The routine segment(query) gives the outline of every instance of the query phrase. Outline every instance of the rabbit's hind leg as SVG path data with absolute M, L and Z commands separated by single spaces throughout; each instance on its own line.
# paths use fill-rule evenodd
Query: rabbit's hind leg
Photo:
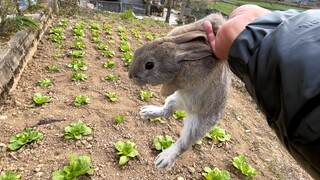
M 181 103 L 179 99 L 179 96 L 177 92 L 174 93 L 166 98 L 165 103 L 162 107 L 154 106 L 153 105 L 143 106 L 140 110 L 140 114 L 143 119 L 153 118 L 162 117 L 168 117 L 173 114 L 173 113 L 176 109 L 181 108 Z

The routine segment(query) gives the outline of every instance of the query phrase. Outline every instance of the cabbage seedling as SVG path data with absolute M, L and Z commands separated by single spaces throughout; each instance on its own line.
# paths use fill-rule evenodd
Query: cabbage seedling
M 180 111 L 179 110 L 175 111 L 175 113 L 173 114 L 173 118 L 177 120 L 181 119 L 185 117 L 186 117 L 186 112 L 184 111 Z
M 226 170 L 220 170 L 220 169 L 216 167 L 212 170 L 210 167 L 206 167 L 202 170 L 204 171 L 202 174 L 206 180 L 228 180 L 232 179 L 230 177 L 230 173 Z
M 224 129 L 217 126 L 215 126 L 209 131 L 210 132 L 206 134 L 206 137 L 211 138 L 209 139 L 213 139 L 211 140 L 216 144 L 220 142 L 230 141 L 231 139 L 231 137 L 228 133 L 227 135 Z
M 109 40 L 108 43 L 112 45 L 116 43 L 115 42 L 114 40 Z
M 92 40 L 92 42 L 96 44 L 101 43 L 101 39 L 97 37 L 93 37 Z
M 70 52 L 70 56 L 73 58 L 82 58 L 85 54 L 85 52 L 81 50 L 75 50 Z
M 48 70 L 54 72 L 58 72 L 59 71 L 59 67 L 54 65 L 49 65 L 48 68 Z
M 101 30 L 92 30 L 92 36 L 95 37 L 99 37 L 100 31 Z
M 71 139 L 77 139 L 77 140 L 81 139 L 82 136 L 86 136 L 92 134 L 92 129 L 86 125 L 80 120 L 77 121 L 72 123 L 66 127 L 64 129 L 64 137 L 66 140 Z
M 71 155 L 70 158 L 70 163 L 68 166 L 64 166 L 63 168 L 53 172 L 52 175 L 52 179 L 55 180 L 77 180 L 78 178 L 79 177 L 85 175 L 93 175 L 94 171 L 91 167 L 91 158 L 87 156 L 82 156 L 76 157 L 75 155 Z
M 127 52 L 131 50 L 131 47 L 129 43 L 125 41 L 122 41 L 120 44 L 120 48 L 119 46 L 120 51 L 125 52 Z
M 99 44 L 98 46 L 97 44 L 97 48 L 100 50 L 108 50 L 108 46 L 103 44 Z
M 72 68 L 77 71 L 78 70 L 82 70 L 84 71 L 88 69 L 87 65 L 86 64 L 83 60 L 75 60 L 71 62 L 68 66 L 70 68 Z
M 108 35 L 112 35 L 112 27 L 109 25 L 104 25 L 103 28 L 106 34 Z
M 146 32 L 145 35 L 146 39 L 150 41 L 152 41 L 154 38 L 152 34 L 150 32 Z
M 26 107 L 31 108 L 38 106 L 40 106 L 46 103 L 48 103 L 52 101 L 50 96 L 43 96 L 39 93 L 35 93 L 33 96 L 33 102 Z
M 55 29 L 50 29 L 49 32 L 49 34 L 62 35 L 64 31 L 62 28 L 53 28 Z
M 123 115 L 116 115 L 115 114 L 114 119 L 116 123 L 116 124 L 120 124 L 121 123 L 125 120 L 125 116 Z
M 106 50 L 102 51 L 102 54 L 107 57 L 111 57 L 115 56 L 115 52 L 110 50 Z
M 133 158 L 139 155 L 138 151 L 135 148 L 135 143 L 134 143 L 130 141 L 122 142 L 124 141 L 117 141 L 115 144 L 115 148 L 118 150 L 117 155 L 119 155 L 120 156 L 119 161 L 119 165 L 123 165 L 127 163 L 130 159 L 131 158 Z
M 72 48 L 78 50 L 84 50 L 82 49 L 86 48 L 86 44 L 84 42 L 80 41 L 76 41 L 72 43 Z
M 91 103 L 90 100 L 91 99 L 87 96 L 83 95 L 80 95 L 76 97 L 74 103 L 74 105 L 78 107 L 81 106 L 86 105 Z
M 73 29 L 84 29 L 84 25 L 83 22 L 78 22 L 74 25 Z
M 87 79 L 87 76 L 85 74 L 77 72 L 74 72 L 72 75 L 72 80 L 75 81 L 83 81 Z
M 158 136 L 157 136 L 153 139 L 153 143 L 156 150 L 161 151 L 162 151 L 168 148 L 172 145 L 174 141 L 171 136 L 165 135 L 166 136 L 160 135 Z
M 82 29 L 73 29 L 72 32 L 73 30 L 73 35 L 79 37 L 84 37 L 85 35 L 84 30 Z
M 16 150 L 20 148 L 25 145 L 25 144 L 35 142 L 33 141 L 41 140 L 43 138 L 43 134 L 39 132 L 35 131 L 31 128 L 27 128 L 21 133 L 11 137 L 9 141 L 10 142 L 8 146 L 9 149 L 12 150 Z
M 66 39 L 66 37 L 62 35 L 51 35 L 49 38 L 50 40 L 57 43 L 61 43 L 62 40 Z
M 135 29 L 131 29 L 131 32 L 133 36 L 137 39 L 141 39 L 141 36 L 139 30 Z
M 119 33 L 125 33 L 125 29 L 123 27 L 119 26 L 117 30 L 118 30 Z
M 100 29 L 99 24 L 95 23 L 90 23 L 92 24 L 89 24 L 91 30 L 99 30 Z
M 104 68 L 111 68 L 115 66 L 116 64 L 116 62 L 115 61 L 111 61 L 109 58 L 103 65 Z
M 115 102 L 116 101 L 118 97 L 116 93 L 114 92 L 108 92 L 104 95 L 106 95 L 108 99 L 112 102 Z
M 116 81 L 117 77 L 117 76 L 113 74 L 110 74 L 106 76 L 106 80 L 111 81 Z
M 65 27 L 68 25 L 69 20 L 61 20 L 58 24 L 58 26 Z
M 144 100 L 142 101 L 147 100 L 153 97 L 153 93 L 150 91 L 146 91 L 140 90 L 140 94 L 139 92 L 141 100 Z
M 238 169 L 246 176 L 249 178 L 251 178 L 257 175 L 257 173 L 256 169 L 254 169 L 251 165 L 246 162 L 246 157 L 243 155 L 239 155 L 241 156 L 234 157 L 232 161 L 232 164 Z
M 6 171 L 0 175 L 0 180 L 20 180 L 21 176 L 21 175 L 11 171 Z
M 62 58 L 64 56 L 61 54 L 55 54 L 51 56 L 55 59 Z
M 39 85 L 43 87 L 47 87 L 52 86 L 52 81 L 49 79 L 46 78 L 38 81 Z

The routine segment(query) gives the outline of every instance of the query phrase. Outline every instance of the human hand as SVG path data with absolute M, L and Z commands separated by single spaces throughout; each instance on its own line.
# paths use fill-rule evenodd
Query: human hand
M 208 21 L 204 22 L 204 28 L 207 34 L 208 40 L 211 46 L 213 52 L 218 59 L 223 60 L 227 60 L 230 49 L 234 41 L 239 34 L 244 30 L 247 25 L 256 19 L 272 11 L 268 10 L 255 5 L 244 5 L 237 8 L 231 13 L 227 22 L 220 27 L 216 35 L 215 36 L 213 32 L 211 23 Z

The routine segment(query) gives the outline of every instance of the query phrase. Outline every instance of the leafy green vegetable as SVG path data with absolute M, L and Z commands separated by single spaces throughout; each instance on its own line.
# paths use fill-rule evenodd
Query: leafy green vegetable
M 109 58 L 103 65 L 103 67 L 107 68 L 111 68 L 115 66 L 116 64 L 116 62 L 115 61 L 111 61 Z
M 147 100 L 153 97 L 153 93 L 150 91 L 146 91 L 140 90 L 140 96 L 141 100 L 144 100 L 142 101 Z
M 119 33 L 125 33 L 125 29 L 123 27 L 119 26 L 117 30 L 118 30 Z
M 157 121 L 161 123 L 165 123 L 165 122 L 162 117 L 159 117 L 155 118 L 150 118 L 149 120 L 153 122 L 153 121 Z
M 211 168 L 207 167 L 206 167 L 202 170 L 205 171 L 201 174 L 205 177 L 206 180 L 228 180 L 232 179 L 230 177 L 230 173 L 228 171 L 224 170 L 220 170 L 216 167 L 212 170 Z
M 74 36 L 74 40 L 77 42 L 82 42 L 84 38 L 85 37 L 79 36 Z
M 47 87 L 52 86 L 52 81 L 49 79 L 46 78 L 38 81 L 39 85 L 43 87 Z
M 0 180 L 20 180 L 21 176 L 21 175 L 11 171 L 6 171 L 0 175 Z
M 64 46 L 60 44 L 56 46 L 56 49 L 63 49 L 64 47 Z
M 106 80 L 111 81 L 116 81 L 117 77 L 117 76 L 113 74 L 110 74 L 106 76 Z
M 58 24 L 58 26 L 65 27 L 68 25 L 69 20 L 61 20 Z
M 124 61 L 125 65 L 125 66 L 129 66 L 131 63 L 134 57 L 134 54 L 131 52 L 125 52 L 122 54 L 122 58 L 120 58 Z
M 141 37 L 140 33 L 138 29 L 131 29 L 131 34 L 137 39 L 141 39 Z
M 229 134 L 226 134 L 224 129 L 217 126 L 215 126 L 209 131 L 210 132 L 206 134 L 206 137 L 210 138 L 211 139 L 212 139 L 215 144 L 220 143 L 218 142 L 230 141 L 231 137 Z
M 120 43 L 120 48 L 119 46 L 120 51 L 125 52 L 127 52 L 131 50 L 131 46 L 130 46 L 129 42 L 123 41 Z
M 20 148 L 26 144 L 29 143 L 39 140 L 41 140 L 43 138 L 43 134 L 39 132 L 35 131 L 31 128 L 27 128 L 21 133 L 11 137 L 9 141 L 10 142 L 8 146 L 9 149 L 12 150 L 16 150 Z
M 67 166 L 65 166 L 61 169 L 53 172 L 52 175 L 52 179 L 55 180 L 77 180 L 79 176 L 82 176 L 87 174 L 89 175 L 93 175 L 94 171 L 91 167 L 90 169 L 91 163 L 91 158 L 87 156 L 82 156 L 76 157 L 75 155 L 71 155 L 70 158 L 70 164 Z
M 92 40 L 92 42 L 97 44 L 100 43 L 101 43 L 101 39 L 98 37 L 93 37 Z
M 95 23 L 90 23 L 89 25 L 91 30 L 99 30 L 100 29 L 99 24 Z
M 123 32 L 119 33 L 120 39 L 123 41 L 128 41 L 129 39 L 129 38 L 124 32 L 122 33 Z
M 74 72 L 72 75 L 72 80 L 75 81 L 83 81 L 87 79 L 87 76 L 85 74 L 77 72 Z
M 232 161 L 232 164 L 238 169 L 246 176 L 250 178 L 256 176 L 257 174 L 256 168 L 255 170 L 251 165 L 246 162 L 246 157 L 243 155 L 239 155 L 241 156 L 234 157 Z
M 174 141 L 171 136 L 165 135 L 166 136 L 160 135 L 158 136 L 157 136 L 153 139 L 153 143 L 155 147 L 156 150 L 162 151 L 168 148 L 172 145 Z
M 79 71 L 79 69 L 84 71 L 88 69 L 88 68 L 85 62 L 83 61 L 85 60 L 74 60 L 67 66 L 70 68 L 72 68 L 77 71 L 78 69 Z
M 111 57 L 115 56 L 115 52 L 110 50 L 106 50 L 102 51 L 102 54 L 107 57 Z
M 117 125 L 118 124 L 119 124 L 123 122 L 125 118 L 125 116 L 123 115 L 116 115 L 115 114 L 114 119 Z
M 152 41 L 154 38 L 152 34 L 150 32 L 146 32 L 145 35 L 146 39 L 150 41 Z
M 108 43 L 111 44 L 115 44 L 115 41 L 113 40 L 109 40 Z
M 52 101 L 50 96 L 43 96 L 39 93 L 35 93 L 33 96 L 33 102 L 26 107 L 31 108 L 38 106 L 40 106 L 46 103 L 48 103 Z
M 97 44 L 97 48 L 100 50 L 108 50 L 108 46 L 103 44 L 99 44 L 98 46 Z
M 173 114 L 173 118 L 177 120 L 181 119 L 185 117 L 186 117 L 186 112 L 181 110 L 182 111 L 178 110 L 174 112 L 176 113 Z
M 51 35 L 49 38 L 50 40 L 57 43 L 61 43 L 62 40 L 66 39 L 66 37 L 62 35 Z
M 64 56 L 61 54 L 55 54 L 51 56 L 55 59 L 62 58 Z
M 54 72 L 58 72 L 59 71 L 59 67 L 54 65 L 49 65 L 48 68 L 48 70 Z
M 82 29 L 73 29 L 72 31 L 74 36 L 80 37 L 84 37 L 85 35 L 84 30 Z
M 74 58 L 82 58 L 85 54 L 85 52 L 81 50 L 75 50 L 70 52 L 70 56 Z
M 76 41 L 72 43 L 72 48 L 78 50 L 84 50 L 82 49 L 86 48 L 86 44 L 84 42 L 80 41 Z
M 84 23 L 82 22 L 78 22 L 74 25 L 73 29 L 84 29 Z
M 82 136 L 84 136 L 92 134 L 92 129 L 86 125 L 80 120 L 77 121 L 72 123 L 66 127 L 64 129 L 64 137 L 66 140 L 71 139 L 81 139 Z
M 100 33 L 100 30 L 94 30 L 93 28 L 92 33 L 93 38 L 94 37 L 98 37 Z
M 53 28 L 55 29 L 50 29 L 49 32 L 49 34 L 62 35 L 64 31 L 62 28 Z
M 130 141 L 122 142 L 124 141 L 118 141 L 115 143 L 115 147 L 118 151 L 117 155 L 121 156 L 120 157 L 119 161 L 119 165 L 123 165 L 127 163 L 130 159 L 131 158 L 133 158 L 139 155 L 138 151 L 135 148 L 135 143 L 134 143 Z
M 105 94 L 111 102 L 115 102 L 116 101 L 118 96 L 117 95 L 115 92 L 108 92 Z
M 78 107 L 84 105 L 90 104 L 91 102 L 90 103 L 90 98 L 88 96 L 82 95 L 80 95 L 75 98 L 74 105 Z
M 111 35 L 112 35 L 112 27 L 109 25 L 104 25 L 103 28 L 106 34 Z

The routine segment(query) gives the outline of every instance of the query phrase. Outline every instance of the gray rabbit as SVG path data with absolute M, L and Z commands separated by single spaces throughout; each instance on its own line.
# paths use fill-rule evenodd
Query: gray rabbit
M 141 47 L 135 52 L 134 57 L 129 69 L 129 78 L 133 80 L 137 85 L 141 86 L 148 84 L 155 86 L 162 85 L 161 94 L 167 97 L 163 106 L 159 107 L 150 105 L 142 107 L 140 112 L 141 118 L 169 117 L 177 110 L 185 110 L 187 114 L 180 137 L 172 146 L 158 155 L 155 160 L 155 166 L 159 169 L 169 169 L 173 166 L 176 159 L 193 145 L 198 140 L 202 138 L 219 120 L 224 110 L 230 81 L 230 71 L 226 60 L 216 60 L 208 43 L 206 34 L 203 28 L 203 24 L 206 19 L 211 22 L 215 33 L 225 21 L 223 17 L 219 14 L 212 14 L 194 23 L 173 29 L 167 36 L 158 39 Z

